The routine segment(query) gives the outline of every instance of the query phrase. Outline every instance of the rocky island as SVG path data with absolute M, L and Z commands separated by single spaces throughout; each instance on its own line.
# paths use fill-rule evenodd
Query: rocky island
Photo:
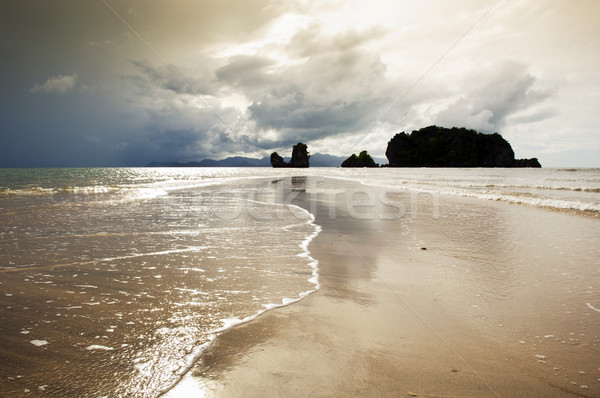
M 450 129 L 436 126 L 430 126 L 412 132 L 410 135 L 403 132 L 396 135 L 389 141 L 386 152 L 390 167 L 542 167 L 537 159 L 516 159 L 511 145 L 498 133 L 490 134 L 484 134 L 470 129 L 454 127 Z
M 375 167 L 379 167 L 379 166 L 368 153 L 367 151 L 362 151 L 359 155 L 353 154 L 348 158 L 342 162 L 341 167 L 348 168 L 363 168 L 367 167 L 371 168 Z

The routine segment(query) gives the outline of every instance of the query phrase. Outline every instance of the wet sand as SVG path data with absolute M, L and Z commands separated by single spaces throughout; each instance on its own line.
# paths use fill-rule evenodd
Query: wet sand
M 311 216 L 305 211 L 277 216 L 278 206 L 254 202 L 244 210 L 235 198 L 214 195 L 212 200 L 203 200 L 200 194 L 210 194 L 221 188 L 183 189 L 142 201 L 114 202 L 115 195 L 93 195 L 82 200 L 74 196 L 40 196 L 0 199 L 0 397 L 158 397 L 162 390 L 176 383 L 194 360 L 201 346 L 210 340 L 215 330 L 282 302 L 284 298 L 292 300 L 315 288 L 310 258 L 298 256 L 307 253 L 298 246 L 316 232 Z M 229 193 L 258 188 L 270 195 L 270 181 L 258 186 L 252 182 L 246 184 L 234 183 L 226 185 Z M 250 210 L 262 217 L 270 217 L 270 224 L 249 217 Z
M 331 213 L 331 195 L 319 194 L 309 203 L 309 190 L 294 202 L 316 211 L 316 222 L 324 228 L 308 249 L 319 262 L 321 289 L 301 302 L 268 312 L 252 322 L 234 328 L 220 335 L 184 379 L 167 397 L 203 396 L 228 397 L 375 397 L 400 396 L 443 397 L 591 397 L 600 395 L 600 313 L 586 307 L 586 300 L 598 302 L 597 257 L 598 221 L 584 217 L 500 203 L 456 198 L 439 198 L 439 209 L 431 208 L 436 201 L 426 195 L 416 200 L 418 213 L 410 213 L 412 198 L 397 198 L 406 205 L 401 209 L 386 207 L 386 211 L 398 211 L 394 220 L 356 218 L 343 209 L 348 203 L 347 194 L 336 195 L 335 217 Z M 572 298 L 569 291 L 588 288 L 589 295 Z M 565 272 L 585 281 L 579 286 Z M 355 186 L 336 182 L 346 192 Z

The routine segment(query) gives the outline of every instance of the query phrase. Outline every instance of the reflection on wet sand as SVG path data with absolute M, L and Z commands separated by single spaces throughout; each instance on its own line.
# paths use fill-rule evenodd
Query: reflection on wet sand
M 588 244 L 600 238 L 593 219 L 504 204 L 443 197 L 439 219 L 432 216 L 431 202 L 424 197 L 417 216 L 391 220 L 368 220 L 351 218 L 344 210 L 345 198 L 339 194 L 336 218 L 329 217 L 328 202 L 317 200 L 317 221 L 324 229 L 309 249 L 320 262 L 321 290 L 298 304 L 266 314 L 255 321 L 221 335 L 187 380 L 201 384 L 209 396 L 390 396 L 440 396 L 495 397 L 499 396 L 550 397 L 598 396 L 599 392 L 600 316 L 585 303 L 598 298 L 597 248 Z M 312 199 L 310 193 L 319 190 L 313 186 L 296 203 Z M 320 182 L 318 187 L 325 192 L 331 182 Z M 350 183 L 343 189 L 347 192 L 353 187 Z

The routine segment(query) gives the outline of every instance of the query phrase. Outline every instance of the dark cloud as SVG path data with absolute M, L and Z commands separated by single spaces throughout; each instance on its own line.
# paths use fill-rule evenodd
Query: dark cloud
M 136 73 L 126 76 L 124 80 L 126 84 L 133 86 L 128 92 L 132 93 L 130 100 L 130 106 L 138 120 L 142 120 L 142 131 L 127 138 L 129 151 L 127 156 L 140 157 L 136 154 L 143 153 L 146 159 L 161 160 L 196 160 L 206 157 L 221 157 L 242 149 L 247 150 L 237 138 L 242 130 L 238 119 L 243 115 L 243 111 L 223 104 L 218 98 L 208 93 L 215 94 L 220 88 L 215 82 L 212 75 L 204 75 L 193 69 L 187 70 L 183 81 L 176 76 L 170 68 L 150 66 L 146 63 L 136 62 Z M 175 70 L 185 70 L 177 66 L 171 66 Z M 195 90 L 190 90 L 187 81 Z M 205 87 L 197 92 L 196 87 Z
M 258 56 L 251 56 L 242 55 L 231 57 L 227 64 L 219 68 L 214 72 L 220 82 L 246 90 L 253 89 L 263 89 L 273 84 L 273 78 L 267 72 L 269 67 L 273 66 L 276 62 L 266 57 Z
M 222 83 L 229 84 L 244 93 L 253 102 L 247 109 L 247 115 L 258 131 L 264 130 L 275 131 L 278 137 L 276 141 L 283 146 L 300 139 L 311 140 L 364 130 L 386 103 L 391 103 L 393 90 L 385 76 L 385 67 L 377 55 L 372 54 L 366 50 L 348 48 L 344 51 L 324 52 L 316 55 L 307 60 L 274 69 L 271 61 L 262 57 L 232 57 L 227 64 L 216 72 Z M 257 145 L 264 148 L 259 139 Z
M 281 132 L 281 138 L 283 142 L 304 137 L 314 139 L 351 132 L 357 132 L 366 128 L 376 111 L 381 108 L 383 100 L 376 101 L 372 99 L 349 98 L 345 99 L 329 99 L 321 102 L 318 98 L 308 97 L 299 89 L 284 96 L 270 94 L 264 97 L 260 102 L 252 104 L 249 108 L 252 119 L 257 122 L 257 127 L 264 129 L 273 129 Z
M 136 72 L 125 79 L 134 85 L 139 109 L 147 113 L 147 127 L 154 133 L 147 135 L 148 142 L 143 146 L 152 147 L 151 142 L 162 142 L 161 149 L 170 156 L 180 158 L 211 156 L 233 152 L 269 151 L 301 140 L 310 141 L 366 130 L 384 106 L 392 102 L 395 91 L 385 75 L 385 67 L 377 55 L 357 46 L 342 46 L 337 51 L 320 53 L 308 59 L 282 67 L 277 61 L 264 56 L 240 55 L 222 59 L 220 66 L 202 73 L 190 68 L 185 72 L 186 80 L 193 81 L 192 85 L 206 88 L 194 93 L 173 74 L 172 70 L 163 66 L 155 67 L 143 62 L 134 62 Z M 249 104 L 245 109 L 229 107 L 218 97 L 218 93 L 236 94 L 246 99 Z M 198 100 L 205 94 L 212 94 L 204 104 Z M 179 71 L 183 68 L 172 66 Z M 330 38 L 323 36 L 324 42 Z
M 151 160 L 196 160 L 244 153 L 260 156 L 302 140 L 333 153 L 362 150 L 348 147 L 348 141 L 373 144 L 373 149 L 382 150 L 393 133 L 433 123 L 512 133 L 522 141 L 512 144 L 531 147 L 555 125 L 571 126 L 559 134 L 565 142 L 577 131 L 582 147 L 591 145 L 598 124 L 594 106 L 597 89 L 598 24 L 593 24 L 598 1 L 582 0 L 581 6 L 543 1 L 501 3 L 413 88 L 414 81 L 487 9 L 476 0 L 436 1 L 406 9 L 391 0 L 371 4 L 286 0 L 161 1 L 107 0 L 113 11 L 102 2 L 23 0 L 5 2 L 0 15 L 0 166 L 42 165 L 63 166 L 108 165 L 142 165 Z M 136 33 L 126 26 L 114 12 L 124 19 Z
M 221 116 L 233 125 L 240 112 L 219 104 L 214 70 L 218 67 L 210 56 L 202 56 L 205 47 L 253 37 L 267 24 L 284 11 L 281 7 L 273 7 L 270 0 L 234 0 L 195 2 L 176 0 L 167 5 L 161 1 L 108 1 L 115 11 L 143 38 L 144 43 L 102 2 L 25 0 L 3 4 L 0 16 L 0 94 L 2 143 L 0 147 L 0 166 L 46 165 L 61 166 L 92 165 L 142 165 L 154 157 L 219 156 L 223 151 L 236 149 L 217 138 L 227 129 L 215 115 Z M 162 64 L 153 51 L 170 62 L 184 54 L 192 54 L 193 62 Z M 58 92 L 62 95 L 41 95 Z
M 164 65 L 154 66 L 146 61 L 140 61 L 132 60 L 131 63 L 135 68 L 135 72 L 123 78 L 135 84 L 138 90 L 147 91 L 151 91 L 160 88 L 180 94 L 207 95 L 215 95 L 215 90 L 212 70 L 205 68 L 186 68 L 175 65 Z
M 174 157 L 211 156 L 233 152 L 269 151 L 301 140 L 308 141 L 365 130 L 385 105 L 392 102 L 395 91 L 385 75 L 385 66 L 377 55 L 357 45 L 375 35 L 374 31 L 368 31 L 363 41 L 356 32 L 334 38 L 324 35 L 322 42 L 342 43 L 336 51 L 322 51 L 306 60 L 282 66 L 278 61 L 262 55 L 238 55 L 216 61 L 207 56 L 205 64 L 212 64 L 201 73 L 193 68 L 185 70 L 185 80 L 195 87 L 205 88 L 193 93 L 169 68 L 152 66 L 144 62 L 134 62 L 136 71 L 125 79 L 134 85 L 139 109 L 147 111 L 147 127 L 155 133 L 148 136 L 149 142 L 163 142 L 162 150 Z M 224 93 L 245 97 L 249 105 L 244 109 L 228 107 L 218 95 Z M 199 96 L 204 100 L 205 94 L 210 95 L 205 103 L 199 104 Z M 184 70 L 177 66 L 171 66 L 176 71 Z M 219 129 L 217 138 L 210 136 Z M 356 45 L 348 45 L 349 40 Z

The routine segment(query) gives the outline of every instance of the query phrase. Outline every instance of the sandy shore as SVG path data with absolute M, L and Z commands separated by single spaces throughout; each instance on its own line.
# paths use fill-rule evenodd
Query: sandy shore
M 591 231 L 581 239 L 593 239 L 597 221 L 576 216 L 499 203 L 462 199 L 440 198 L 440 209 L 433 209 L 434 202 L 426 196 L 418 204 L 418 214 L 398 214 L 395 220 L 357 219 L 343 209 L 348 202 L 347 194 L 336 195 L 336 215 L 322 193 L 316 200 L 316 221 L 324 229 L 308 248 L 319 262 L 321 289 L 299 303 L 271 311 L 251 322 L 232 329 L 219 336 L 188 375 L 167 397 L 199 396 L 201 390 L 211 397 L 387 397 L 391 396 L 450 397 L 569 397 L 600 395 L 598 343 L 598 317 L 593 313 L 581 313 L 580 329 L 572 329 L 568 318 L 563 325 L 541 301 L 543 283 L 528 285 L 520 280 L 529 275 L 518 266 L 544 256 L 553 257 L 554 250 L 567 251 L 540 235 L 531 238 L 532 219 L 550 234 L 556 229 L 573 229 Z M 571 344 L 556 340 L 586 333 L 586 337 Z M 309 208 L 308 192 L 297 199 Z M 552 289 L 553 276 L 547 273 L 547 289 Z M 584 242 L 571 250 L 576 251 L 591 243 Z M 534 267 L 548 264 L 543 257 Z M 347 192 L 352 185 L 338 183 Z

